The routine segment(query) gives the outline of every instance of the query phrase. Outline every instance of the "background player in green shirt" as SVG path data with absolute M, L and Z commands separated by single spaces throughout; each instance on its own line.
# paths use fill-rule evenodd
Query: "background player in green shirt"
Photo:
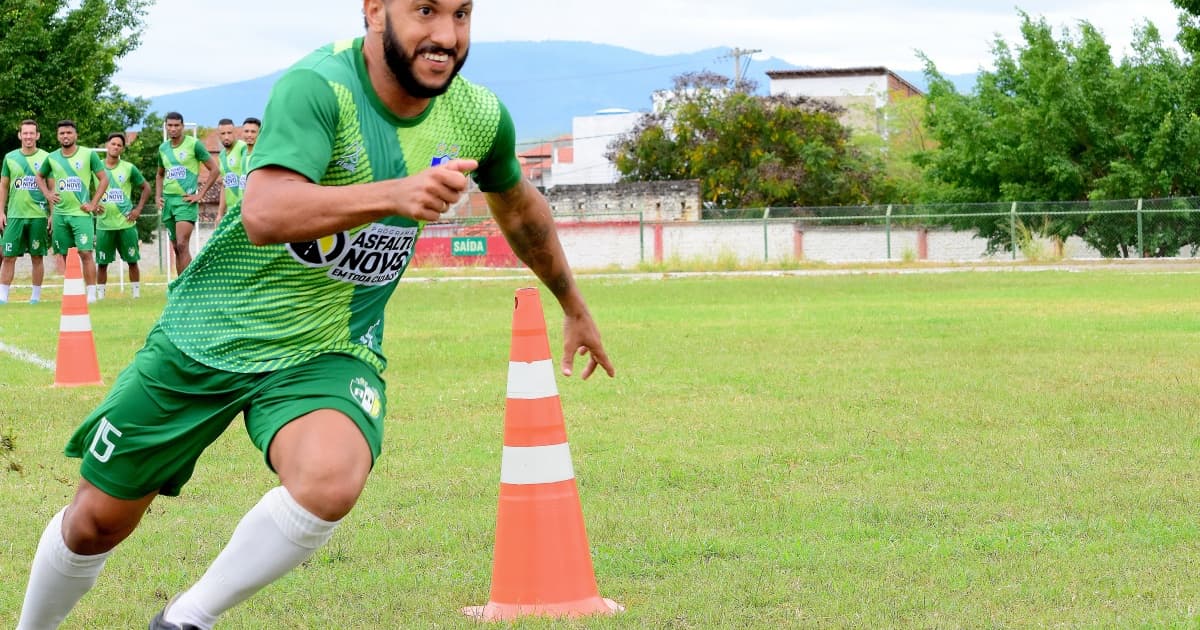
M 30 254 L 32 269 L 32 292 L 30 303 L 39 303 L 44 275 L 44 257 L 48 249 L 49 231 L 49 218 L 44 195 L 38 187 L 36 175 L 49 153 L 36 147 L 40 136 L 36 121 L 28 119 L 20 123 L 18 133 L 21 147 L 7 154 L 0 169 L 0 255 L 4 256 L 0 266 L 0 304 L 8 302 L 17 259 L 26 253 Z
M 126 139 L 123 133 L 116 132 L 108 134 L 104 167 L 108 172 L 110 184 L 103 200 L 104 212 L 97 220 L 96 256 L 97 266 L 97 299 L 104 299 L 108 265 L 116 260 L 117 254 L 128 264 L 133 298 L 140 298 L 140 246 L 136 223 L 150 195 L 150 186 L 137 166 L 120 158 L 126 147 Z M 133 198 L 135 187 L 140 193 L 135 205 Z
M 219 168 L 217 162 L 209 153 L 202 143 L 184 133 L 184 118 L 179 112 L 167 112 L 164 123 L 168 139 L 161 144 L 159 150 L 160 163 L 156 174 L 155 187 L 156 204 L 161 213 L 161 219 L 168 232 L 175 255 L 176 269 L 179 274 L 191 263 L 190 239 L 199 215 L 199 204 L 219 176 Z M 207 168 L 207 177 L 203 184 L 199 185 L 200 167 L 201 163 Z
M 110 551 L 131 533 L 157 494 L 178 495 L 203 450 L 242 412 L 249 435 L 281 482 L 242 518 L 228 543 L 204 575 L 151 622 L 154 629 L 211 628 L 222 614 L 305 561 L 331 537 L 340 520 L 353 508 L 380 453 L 386 406 L 382 344 L 385 306 L 412 255 L 422 222 L 438 220 L 467 189 L 469 172 L 485 192 L 492 213 L 513 248 L 555 296 L 564 314 L 562 372 L 570 376 L 577 356 L 588 355 L 583 379 L 600 366 L 611 376 L 615 372 L 558 239 L 547 202 L 520 173 L 511 118 L 492 92 L 455 77 L 469 51 L 471 0 L 363 0 L 367 36 L 323 47 L 285 72 L 272 90 L 239 219 L 227 216 L 194 263 L 171 285 L 164 313 L 131 365 L 67 444 L 67 455 L 82 457 L 81 479 L 72 505 L 50 521 L 35 553 L 19 628 L 54 628 L 94 583 Z M 400 366 L 405 377 L 419 377 L 418 367 Z
M 61 148 L 51 153 L 39 169 L 37 177 L 38 185 L 51 207 L 52 242 L 57 255 L 65 256 L 71 247 L 75 247 L 80 255 L 88 302 L 95 302 L 96 268 L 94 258 L 95 216 L 103 212 L 100 202 L 108 186 L 108 177 L 98 153 L 90 148 L 77 146 L 77 126 L 70 120 L 61 120 L 56 127 Z
M 218 204 L 217 220 L 218 224 L 229 208 L 240 210 L 244 184 L 247 173 L 247 143 L 237 137 L 237 131 L 232 119 L 225 118 L 218 121 L 217 132 L 222 146 L 217 159 L 221 172 L 223 191 Z

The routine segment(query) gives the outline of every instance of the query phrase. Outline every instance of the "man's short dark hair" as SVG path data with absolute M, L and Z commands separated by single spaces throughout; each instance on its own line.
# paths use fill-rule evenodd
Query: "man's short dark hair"
M 183 116 L 180 112 L 171 111 L 166 114 L 164 120 L 168 121 L 173 120 L 177 120 L 182 123 L 184 120 Z
M 69 127 L 73 129 L 77 129 L 76 123 L 72 120 L 68 119 L 63 119 L 58 122 L 56 128 Z
M 31 119 L 25 119 L 20 122 L 18 126 L 18 130 L 23 127 L 27 125 L 31 125 L 37 128 L 39 124 L 35 120 Z
M 123 145 L 127 145 L 127 141 L 125 135 L 120 132 L 112 132 L 106 137 L 106 142 L 110 141 L 115 138 L 120 138 Z
M 243 125 L 250 124 L 256 125 L 261 128 L 262 125 L 261 120 L 255 117 L 248 117 L 243 121 Z
M 218 121 L 218 126 L 223 125 L 234 125 L 234 123 L 232 119 L 228 118 L 223 118 Z

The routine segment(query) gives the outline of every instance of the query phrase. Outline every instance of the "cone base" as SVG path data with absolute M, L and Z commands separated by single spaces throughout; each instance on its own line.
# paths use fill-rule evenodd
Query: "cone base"
M 497 621 L 512 620 L 523 616 L 575 617 L 599 614 L 614 614 L 625 610 L 624 606 L 609 599 L 596 596 L 582 600 L 550 604 L 505 604 L 490 602 L 483 606 L 472 606 L 461 609 L 463 614 L 478 621 Z

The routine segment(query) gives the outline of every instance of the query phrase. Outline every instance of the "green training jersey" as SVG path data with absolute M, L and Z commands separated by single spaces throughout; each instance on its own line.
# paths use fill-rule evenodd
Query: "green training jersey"
M 195 137 L 184 135 L 179 146 L 173 146 L 170 140 L 164 141 L 159 148 L 160 165 L 164 171 L 162 194 L 167 195 L 183 196 L 194 194 L 197 190 L 199 183 L 199 173 L 200 165 L 206 162 L 211 156 L 207 149 Z
M 0 177 L 9 178 L 9 187 L 7 205 L 5 212 L 9 218 L 47 218 L 46 200 L 37 184 L 36 175 L 50 154 L 40 148 L 30 155 L 26 155 L 18 149 L 8 153 L 0 166 Z
M 53 212 L 66 216 L 91 216 L 81 208 L 84 203 L 91 201 L 95 175 L 104 168 L 103 162 L 96 150 L 78 146 L 74 154 L 68 157 L 63 155 L 62 149 L 51 152 L 38 171 L 42 176 L 55 179 L 55 191 L 60 197 L 59 203 L 54 206 Z
M 246 153 L 247 146 L 242 140 L 237 140 L 232 148 L 228 149 L 222 148 L 219 154 L 218 161 L 221 171 L 226 205 L 226 209 L 240 207 L 247 172 L 246 168 L 248 157 Z
M 296 364 L 321 354 L 342 353 L 358 357 L 382 371 L 387 363 L 382 354 L 384 307 L 412 257 L 421 224 L 406 218 L 392 217 L 308 242 L 255 246 L 250 243 L 241 220 L 224 220 L 207 244 L 171 286 L 160 326 L 181 351 L 209 366 L 235 372 L 265 372 Z M 292 170 L 324 186 L 352 185 L 408 176 L 455 157 L 478 159 L 480 166 L 473 176 L 484 192 L 505 192 L 520 182 L 521 173 L 515 152 L 515 132 L 510 115 L 492 92 L 459 78 L 417 118 L 398 118 L 384 106 L 369 83 L 360 38 L 322 47 L 291 68 L 276 82 L 265 111 L 263 130 L 253 155 L 252 169 L 275 166 Z
M 116 167 L 109 167 L 105 164 L 109 177 L 109 185 L 102 200 L 105 211 L 97 220 L 97 230 L 120 230 L 135 226 L 135 222 L 128 218 L 134 207 L 134 197 L 140 198 L 143 185 L 146 181 L 139 168 L 127 161 L 121 159 Z

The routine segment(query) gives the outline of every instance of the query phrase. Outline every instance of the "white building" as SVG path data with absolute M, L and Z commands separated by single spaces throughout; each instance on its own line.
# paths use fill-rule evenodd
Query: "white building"
M 574 117 L 572 126 L 573 154 L 569 162 L 559 160 L 557 150 L 552 163 L 548 186 L 592 184 L 610 184 L 618 181 L 619 174 L 614 165 L 604 157 L 610 143 L 622 135 L 632 130 L 644 114 L 624 109 L 603 109 L 590 116 Z
M 808 69 L 767 71 L 770 81 L 769 92 L 772 96 L 779 95 L 803 96 L 829 100 L 847 109 L 840 119 L 846 126 L 862 130 L 873 130 L 882 135 L 884 131 L 883 121 L 879 113 L 884 106 L 898 98 L 924 95 L 921 91 L 900 76 L 884 67 L 862 67 L 838 69 Z

